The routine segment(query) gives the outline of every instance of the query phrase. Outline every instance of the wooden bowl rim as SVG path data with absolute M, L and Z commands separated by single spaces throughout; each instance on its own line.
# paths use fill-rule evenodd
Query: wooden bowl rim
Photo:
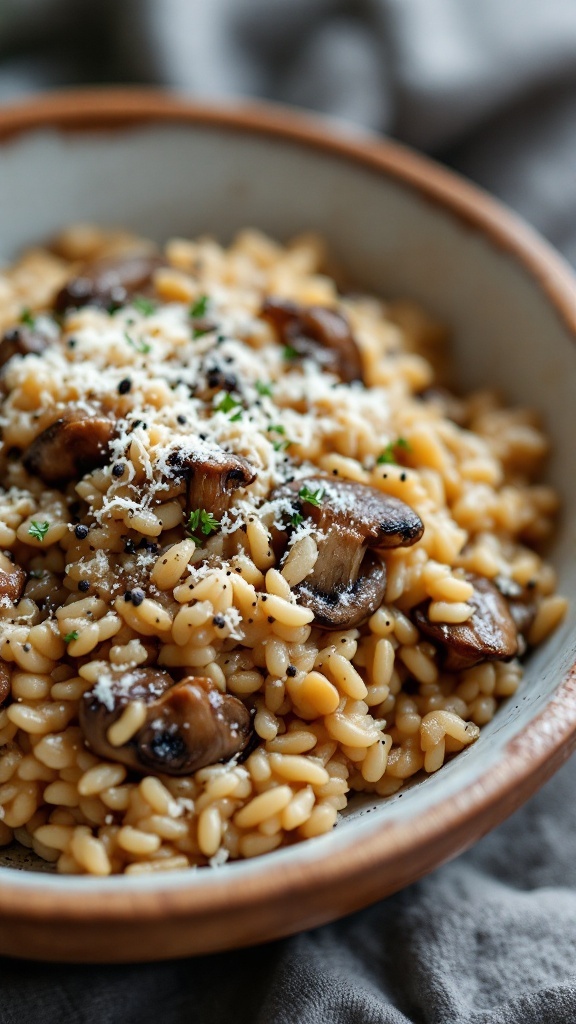
M 87 920 L 110 923 L 205 918 L 207 914 L 221 916 L 223 923 L 230 912 L 255 914 L 259 906 L 272 903 L 281 908 L 306 897 L 313 888 L 324 909 L 320 919 L 330 920 L 330 895 L 339 884 L 358 888 L 358 908 L 379 895 L 367 896 L 367 879 L 399 878 L 404 886 L 460 852 L 517 808 L 551 776 L 576 746 L 576 662 L 569 670 L 543 710 L 509 742 L 505 755 L 473 784 L 420 813 L 416 820 L 375 823 L 360 845 L 354 833 L 329 859 L 312 855 L 311 845 L 320 850 L 322 839 L 303 844 L 308 852 L 304 863 L 286 858 L 275 868 L 280 851 L 261 858 L 245 880 L 228 868 L 209 873 L 181 872 L 150 878 L 71 879 L 0 870 L 0 914 L 7 919 L 52 924 Z M 26 133 L 47 129 L 74 132 L 110 131 L 149 124 L 193 125 L 279 139 L 392 178 L 436 204 L 514 258 L 548 300 L 570 333 L 576 338 L 576 281 L 564 260 L 526 224 L 483 191 L 426 158 L 397 143 L 356 132 L 347 133 L 322 118 L 266 103 L 200 104 L 158 90 L 113 88 L 44 94 L 0 111 L 0 145 Z M 395 889 L 381 882 L 382 895 Z M 415 868 L 406 865 L 411 857 Z

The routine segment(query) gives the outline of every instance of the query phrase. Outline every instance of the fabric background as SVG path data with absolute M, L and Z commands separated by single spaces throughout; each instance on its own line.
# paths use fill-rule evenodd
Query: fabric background
M 42 88 L 102 82 L 158 83 L 200 97 L 258 96 L 311 108 L 400 138 L 465 173 L 515 208 L 576 263 L 576 3 L 572 0 L 299 0 L 39 0 L 0 0 L 0 102 L 5 103 Z M 570 762 L 528 805 L 469 852 L 403 892 L 338 923 L 260 948 L 190 960 L 141 966 L 79 967 L 0 960 L 0 1024 L 128 1024 L 140 1022 L 219 1024 L 501 1024 L 573 1024 L 576 1020 L 576 802 L 576 762 Z

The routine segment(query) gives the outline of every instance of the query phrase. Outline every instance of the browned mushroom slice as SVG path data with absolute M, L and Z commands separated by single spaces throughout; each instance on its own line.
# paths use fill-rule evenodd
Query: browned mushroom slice
M 14 565 L 9 569 L 0 569 L 0 608 L 9 606 L 18 602 L 22 594 L 26 580 L 26 575 L 24 570 L 18 565 Z
M 295 481 L 273 493 L 270 498 L 288 498 L 295 514 L 312 519 L 317 527 L 318 558 L 312 571 L 294 590 L 300 603 L 314 612 L 316 622 L 327 629 L 351 628 L 364 622 L 381 604 L 386 590 L 386 572 L 384 564 L 374 553 L 401 546 L 409 546 L 417 542 L 423 534 L 424 527 L 419 517 L 410 506 L 371 487 L 356 482 L 319 477 L 310 477 Z
M 230 507 L 234 492 L 252 483 L 256 478 L 256 473 L 248 461 L 241 456 L 221 450 L 201 448 L 196 451 L 182 448 L 175 451 L 167 460 L 173 476 L 186 480 L 186 515 L 197 509 L 206 509 L 218 520 Z
M 151 281 L 154 271 L 164 264 L 159 256 L 145 252 L 135 251 L 112 257 L 101 258 L 86 264 L 81 273 L 69 281 L 56 295 L 53 305 L 57 313 L 64 313 L 67 309 L 93 305 L 109 309 L 117 308 L 127 303 L 131 296 L 147 288 Z
M 467 600 L 474 610 L 471 616 L 465 623 L 451 624 L 431 622 L 427 616 L 429 601 L 414 609 L 413 618 L 420 631 L 439 645 L 444 655 L 444 667 L 450 671 L 460 671 L 487 660 L 510 659 L 518 653 L 518 632 L 506 600 L 490 580 L 475 574 L 467 573 L 466 578 L 474 587 L 473 596 Z
M 261 314 L 276 330 L 282 344 L 294 350 L 299 356 L 312 358 L 327 370 L 336 374 L 346 383 L 363 380 L 361 355 L 347 320 L 343 314 L 327 307 L 317 306 L 304 307 L 288 300 L 269 298 L 264 301 Z
M 2 707 L 7 701 L 11 691 L 10 673 L 6 665 L 0 661 L 0 707 Z
M 30 474 L 38 476 L 48 485 L 62 485 L 73 479 L 78 479 L 88 472 L 106 463 L 108 456 L 108 448 L 115 432 L 114 423 L 108 417 L 77 410 L 72 410 L 65 415 L 59 418 L 39 434 L 24 453 L 23 464 Z
M 187 775 L 207 765 L 228 760 L 242 752 L 249 742 L 252 732 L 250 713 L 243 703 L 233 696 L 221 693 L 209 678 L 188 677 L 177 684 L 164 670 L 156 668 L 139 668 L 125 672 L 117 672 L 100 681 L 81 701 L 79 719 L 87 744 L 98 755 L 124 764 L 140 773 Z M 136 728 L 129 738 L 116 743 L 113 727 L 131 706 L 135 714 Z
M 0 341 L 0 367 L 4 366 L 14 355 L 39 355 L 50 345 L 50 338 L 37 327 L 21 324 L 7 330 Z

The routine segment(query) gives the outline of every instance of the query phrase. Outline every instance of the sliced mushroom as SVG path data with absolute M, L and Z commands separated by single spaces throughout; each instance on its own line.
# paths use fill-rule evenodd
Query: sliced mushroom
M 0 568 L 0 608 L 7 607 L 18 602 L 22 594 L 26 580 L 26 575 L 24 570 L 19 566 L 14 564 L 7 568 Z
M 8 668 L 4 663 L 0 662 L 0 707 L 2 707 L 8 700 L 11 690 L 10 674 Z
M 165 774 L 177 776 L 190 774 L 207 765 L 228 760 L 244 750 L 252 735 L 250 712 L 240 700 L 218 690 L 210 679 L 202 677 L 188 677 L 177 684 L 166 671 L 156 668 L 138 668 L 127 671 L 120 671 L 100 680 L 92 690 L 85 694 L 80 704 L 79 721 L 87 743 L 96 754 L 123 764 L 140 773 Z M 112 727 L 130 707 L 136 704 L 136 729 L 128 739 L 116 744 Z
M 319 477 L 309 477 L 297 480 L 273 492 L 271 500 L 278 498 L 289 499 L 294 513 L 313 520 L 317 529 L 318 558 L 310 574 L 294 588 L 299 602 L 313 611 L 317 623 L 327 629 L 351 628 L 364 622 L 381 604 L 386 590 L 386 568 L 376 554 L 395 547 L 412 545 L 422 537 L 424 527 L 419 517 L 410 506 L 369 486 L 351 481 Z M 303 494 L 317 495 L 313 502 L 307 501 Z
M 167 461 L 173 476 L 186 480 L 186 513 L 196 509 L 204 509 L 212 513 L 218 520 L 231 506 L 233 493 L 240 488 L 248 486 L 256 479 L 256 473 L 248 461 L 241 456 L 218 449 L 201 448 L 194 450 L 181 448 L 172 453 Z
M 471 616 L 465 623 L 455 624 L 431 622 L 427 614 L 430 602 L 426 602 L 414 609 L 413 618 L 420 631 L 438 644 L 443 654 L 444 666 L 449 671 L 461 671 L 486 660 L 509 659 L 518 654 L 518 631 L 506 599 L 491 581 L 479 575 L 467 573 L 466 578 L 474 587 L 473 595 L 467 600 L 474 610 Z
M 4 366 L 14 355 L 40 355 L 50 344 L 50 337 L 36 326 L 21 324 L 7 330 L 0 341 L 0 367 Z
M 127 303 L 131 296 L 145 289 L 150 285 L 154 271 L 164 264 L 159 256 L 147 252 L 135 251 L 112 257 L 104 257 L 87 263 L 80 274 L 72 279 L 57 293 L 54 303 L 55 312 L 64 313 L 67 309 L 93 305 L 109 309 L 118 308 Z
M 313 359 L 327 370 L 336 374 L 346 383 L 363 380 L 361 355 L 347 320 L 343 314 L 330 308 L 315 305 L 308 307 L 301 306 L 291 301 L 274 298 L 267 298 L 264 303 L 261 314 L 276 330 L 282 343 L 295 351 L 299 356 Z
M 108 458 L 108 447 L 115 433 L 115 426 L 112 420 L 100 414 L 91 414 L 81 410 L 72 409 L 41 432 L 30 445 L 23 456 L 23 464 L 30 474 L 38 476 L 48 485 L 62 485 L 73 479 L 78 479 L 88 472 L 105 464 Z

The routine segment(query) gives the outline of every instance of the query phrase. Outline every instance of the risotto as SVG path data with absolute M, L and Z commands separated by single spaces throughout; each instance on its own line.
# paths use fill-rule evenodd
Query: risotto
M 493 391 L 460 397 L 448 390 L 446 331 L 415 306 L 338 289 L 319 239 L 300 236 L 284 247 L 254 231 L 243 231 L 227 249 L 210 239 L 169 241 L 165 251 L 125 233 L 75 225 L 47 247 L 30 251 L 0 276 L 0 844 L 17 840 L 66 873 L 137 873 L 206 865 L 255 856 L 330 831 L 353 793 L 395 794 L 409 779 L 435 772 L 471 743 L 521 681 L 521 656 L 555 629 L 566 609 L 551 568 L 537 552 L 553 527 L 557 496 L 537 481 L 548 447 L 534 411 L 506 408 Z

